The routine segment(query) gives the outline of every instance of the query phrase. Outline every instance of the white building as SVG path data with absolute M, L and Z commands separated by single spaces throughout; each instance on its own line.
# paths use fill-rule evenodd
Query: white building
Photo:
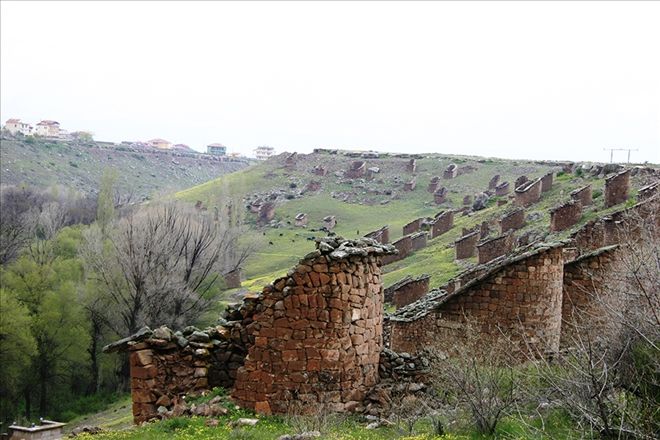
M 28 123 L 24 122 L 16 118 L 8 119 L 5 124 L 4 129 L 8 131 L 13 135 L 19 134 L 28 135 L 33 135 L 33 127 Z
M 50 120 L 41 120 L 35 127 L 33 135 L 41 136 L 46 137 L 55 138 L 59 137 L 60 126 L 59 122 Z
M 269 158 L 274 155 L 275 151 L 273 147 L 265 146 L 258 146 L 254 151 L 255 155 L 258 160 L 265 160 Z

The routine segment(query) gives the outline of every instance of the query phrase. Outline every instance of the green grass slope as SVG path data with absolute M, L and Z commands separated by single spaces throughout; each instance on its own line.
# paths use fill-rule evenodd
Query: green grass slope
M 151 150 L 134 150 L 120 146 L 110 146 L 94 142 L 65 142 L 34 138 L 15 138 L 4 134 L 0 140 L 0 184 L 4 186 L 26 184 L 37 187 L 61 185 L 88 193 L 97 191 L 101 176 L 106 168 L 116 169 L 119 177 L 116 184 L 123 194 L 131 193 L 137 200 L 150 196 L 169 193 L 193 186 L 246 167 L 248 162 L 222 162 L 193 156 L 189 157 Z
M 193 203 L 199 201 L 210 207 L 222 207 L 230 197 L 236 200 L 249 228 L 245 239 L 258 240 L 259 247 L 246 266 L 244 287 L 256 290 L 284 273 L 315 246 L 311 237 L 325 236 L 320 230 L 324 215 L 335 215 L 338 222 L 334 232 L 345 237 L 359 237 L 384 225 L 389 225 L 391 242 L 402 236 L 402 226 L 415 218 L 433 215 L 443 209 L 463 207 L 463 197 L 485 191 L 492 175 L 501 174 L 500 182 L 509 181 L 512 187 L 516 178 L 523 174 L 533 179 L 551 171 L 558 172 L 552 190 L 544 194 L 541 201 L 526 211 L 533 218 L 520 233 L 532 231 L 543 234 L 549 230 L 550 208 L 570 198 L 569 192 L 590 182 L 597 197 L 604 185 L 604 178 L 561 174 L 561 163 L 518 161 L 460 156 L 426 155 L 417 160 L 416 190 L 404 193 L 403 184 L 413 176 L 405 170 L 409 158 L 384 155 L 377 159 L 366 159 L 367 167 L 378 167 L 380 171 L 372 181 L 343 179 L 340 174 L 356 159 L 340 154 L 314 153 L 306 155 L 298 155 L 295 169 L 286 168 L 284 154 L 252 167 L 177 193 L 176 197 Z M 431 274 L 431 287 L 440 286 L 465 268 L 476 263 L 476 259 L 459 262 L 454 261 L 453 243 L 460 235 L 463 227 L 470 228 L 486 220 L 497 220 L 513 205 L 509 196 L 503 196 L 509 203 L 497 207 L 496 198 L 490 200 L 489 208 L 466 215 L 456 214 L 454 229 L 429 242 L 429 246 L 400 261 L 384 266 L 384 282 L 388 285 L 407 275 Z M 441 179 L 441 185 L 449 189 L 448 202 L 440 206 L 433 204 L 433 195 L 425 191 L 432 176 L 439 176 L 450 163 L 475 167 L 476 171 L 448 180 Z M 247 201 L 277 193 L 275 227 L 257 225 L 257 215 L 246 211 Z M 581 223 L 607 212 L 602 210 L 602 198 L 596 198 L 596 204 L 586 209 Z M 310 180 L 319 180 L 322 186 L 320 191 L 299 195 L 300 191 Z M 308 213 L 309 221 L 307 228 L 294 227 L 294 216 L 300 212 Z M 328 167 L 328 175 L 321 177 L 313 175 L 312 168 L 317 165 Z

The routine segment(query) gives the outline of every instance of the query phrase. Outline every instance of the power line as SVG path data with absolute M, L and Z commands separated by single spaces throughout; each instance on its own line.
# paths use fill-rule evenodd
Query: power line
M 627 163 L 630 163 L 630 155 L 631 151 L 639 151 L 638 149 L 624 148 L 605 148 L 602 150 L 608 151 L 609 149 L 610 153 L 610 163 L 614 162 L 613 161 L 613 152 L 616 151 L 626 151 L 628 152 L 627 159 Z

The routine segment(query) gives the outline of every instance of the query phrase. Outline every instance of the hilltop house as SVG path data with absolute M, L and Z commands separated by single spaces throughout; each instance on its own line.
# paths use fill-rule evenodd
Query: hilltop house
M 258 146 L 254 151 L 255 155 L 258 160 L 266 160 L 270 157 L 273 156 L 275 151 L 273 147 L 265 146 Z
M 35 126 L 34 130 L 34 134 L 38 136 L 48 137 L 53 138 L 59 137 L 60 126 L 59 122 L 50 120 L 42 120 Z
M 165 149 L 167 150 L 172 149 L 172 143 L 166 140 L 158 138 L 156 138 L 148 141 L 147 142 L 148 145 L 155 148 L 160 149 Z
M 208 145 L 207 146 L 207 153 L 212 155 L 221 156 L 226 156 L 227 152 L 227 147 L 220 143 L 213 143 Z
M 5 124 L 4 129 L 8 131 L 13 135 L 20 134 L 27 135 L 33 135 L 33 127 L 28 123 L 22 121 L 16 118 L 12 118 L 7 120 Z

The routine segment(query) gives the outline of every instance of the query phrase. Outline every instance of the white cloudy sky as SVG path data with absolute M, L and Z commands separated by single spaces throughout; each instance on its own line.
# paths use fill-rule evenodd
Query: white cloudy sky
M 210 142 L 222 142 L 232 151 L 248 152 L 257 145 L 268 144 L 280 150 L 307 152 L 316 147 L 363 148 L 390 151 L 459 153 L 517 158 L 607 160 L 606 147 L 637 148 L 632 160 L 660 161 L 660 3 L 654 2 L 514 2 L 510 3 L 480 2 L 360 3 L 338 2 L 285 3 L 169 2 L 1 2 L 1 118 L 18 117 L 31 121 L 46 118 L 59 120 L 64 128 L 92 130 L 100 140 L 143 140 L 160 137 L 200 149 Z

